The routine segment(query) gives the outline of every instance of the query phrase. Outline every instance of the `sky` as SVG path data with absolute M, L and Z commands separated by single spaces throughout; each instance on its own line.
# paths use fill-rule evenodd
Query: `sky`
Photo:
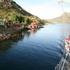
M 70 12 L 70 0 L 64 0 L 63 4 L 61 0 L 13 0 L 17 3 L 24 9 L 32 14 L 37 16 L 43 19 L 49 19 L 58 17 L 62 14 L 64 13 L 62 12 Z

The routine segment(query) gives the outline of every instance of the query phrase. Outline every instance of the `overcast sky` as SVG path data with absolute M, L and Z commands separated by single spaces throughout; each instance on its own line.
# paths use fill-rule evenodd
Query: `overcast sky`
M 13 0 L 15 1 L 24 9 L 33 14 L 43 19 L 47 19 L 54 18 L 60 16 L 63 12 L 63 10 L 67 12 L 70 12 L 70 0 L 64 0 L 64 2 L 62 5 L 61 0 Z M 63 4 L 63 8 L 62 6 Z

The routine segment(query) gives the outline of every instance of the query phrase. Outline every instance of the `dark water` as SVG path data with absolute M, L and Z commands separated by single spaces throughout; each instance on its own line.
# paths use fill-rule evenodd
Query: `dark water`
M 0 42 L 0 70 L 54 70 L 56 65 L 59 61 L 62 56 L 63 56 L 63 50 L 64 46 L 63 39 L 66 34 L 70 32 L 68 30 L 69 26 L 68 24 L 50 24 L 46 26 L 45 24 L 44 28 L 40 28 L 39 30 L 35 31 L 31 30 L 33 31 L 26 31 L 24 32 L 23 30 L 21 34 L 22 36 L 14 40 L 8 40 L 4 42 Z

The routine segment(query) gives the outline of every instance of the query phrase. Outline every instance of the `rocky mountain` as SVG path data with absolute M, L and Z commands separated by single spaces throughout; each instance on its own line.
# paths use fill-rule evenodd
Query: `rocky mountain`
M 67 12 L 64 13 L 59 17 L 53 19 L 47 20 L 50 22 L 57 22 L 66 23 L 70 23 L 70 13 L 65 13 Z
M 0 0 L 0 19 L 3 18 L 1 19 L 7 18 L 13 20 L 14 20 L 15 16 L 19 16 L 28 17 L 33 17 L 35 16 L 25 10 L 21 7 L 15 2 L 12 0 Z
M 26 16 L 34 16 L 32 14 L 23 9 L 17 4 L 15 4 L 17 3 L 13 1 L 11 2 L 13 9 L 14 7 L 17 11 Z

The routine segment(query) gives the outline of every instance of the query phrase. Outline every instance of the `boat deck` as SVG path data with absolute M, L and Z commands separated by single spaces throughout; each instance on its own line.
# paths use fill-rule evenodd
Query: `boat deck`
M 56 65 L 55 70 L 70 70 L 70 52 L 68 52 L 65 57 L 62 57 L 59 63 L 58 65 L 57 63 L 57 67 Z
M 63 70 L 70 70 L 70 52 L 69 55 L 68 55 L 65 63 L 64 66 Z

